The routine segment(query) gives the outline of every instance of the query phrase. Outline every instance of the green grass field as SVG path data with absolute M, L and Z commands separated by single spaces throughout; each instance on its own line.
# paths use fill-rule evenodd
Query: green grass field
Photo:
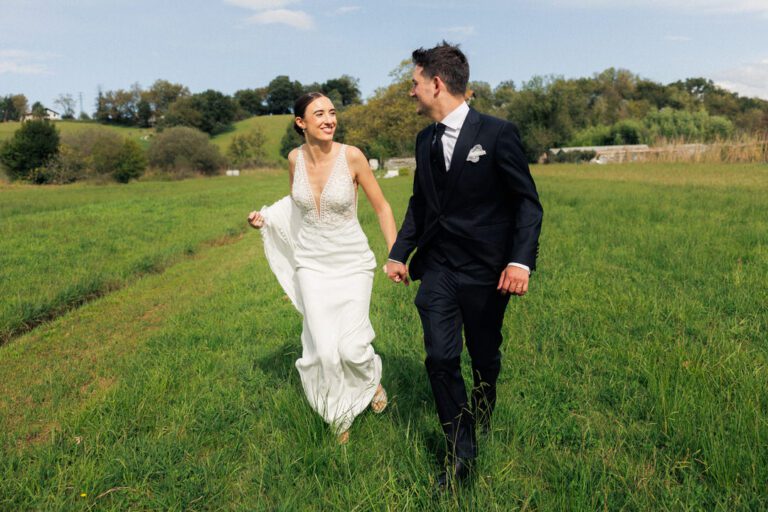
M 256 231 L 239 238 L 247 211 L 284 195 L 288 183 L 280 173 L 166 183 L 136 183 L 125 186 L 0 187 L 0 298 L 6 319 L 60 296 L 97 276 L 115 284 L 108 293 L 0 345 L 0 510 L 456 510 L 634 510 L 765 510 L 768 506 L 768 221 L 768 168 L 762 166 L 633 165 L 602 167 L 564 165 L 534 168 L 545 212 L 539 266 L 527 297 L 511 301 L 505 324 L 504 360 L 493 432 L 480 440 L 480 458 L 474 482 L 454 495 L 435 497 L 431 491 L 441 437 L 424 368 L 419 322 L 412 302 L 417 288 L 391 285 L 380 272 L 375 278 L 371 313 L 391 404 L 382 416 L 364 412 L 353 425 L 350 444 L 342 448 L 305 402 L 293 363 L 300 353 L 300 319 L 269 272 Z M 368 203 L 361 199 L 360 219 L 380 263 L 385 258 L 383 241 Z M 400 221 L 410 190 L 408 177 L 381 182 Z

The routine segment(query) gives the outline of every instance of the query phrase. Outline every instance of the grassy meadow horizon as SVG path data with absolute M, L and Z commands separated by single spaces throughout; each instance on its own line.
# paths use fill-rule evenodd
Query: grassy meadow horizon
M 545 212 L 539 261 L 528 296 L 512 300 L 506 314 L 498 406 L 491 434 L 481 439 L 476 478 L 454 495 L 432 495 L 442 440 L 423 363 L 421 329 L 413 300 L 418 284 L 397 287 L 376 272 L 371 305 L 375 350 L 381 355 L 391 404 L 383 416 L 364 412 L 352 425 L 350 445 L 338 447 L 328 428 L 306 403 L 294 363 L 300 354 L 301 321 L 265 262 L 259 234 L 245 226 L 246 214 L 287 194 L 285 170 L 169 182 L 138 181 L 125 185 L 0 186 L 0 390 L 0 510 L 616 510 L 764 510 L 768 506 L 768 387 L 768 165 L 660 164 L 532 166 Z M 379 264 L 386 258 L 384 242 L 368 200 L 360 199 L 359 217 Z M 400 177 L 379 181 L 400 223 L 410 194 L 411 179 Z

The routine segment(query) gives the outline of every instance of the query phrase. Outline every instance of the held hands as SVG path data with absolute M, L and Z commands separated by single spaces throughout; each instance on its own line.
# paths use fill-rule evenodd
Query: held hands
M 389 279 L 396 283 L 402 282 L 407 286 L 409 285 L 408 272 L 407 265 L 389 260 L 385 265 L 384 269 Z
M 529 275 L 526 270 L 512 265 L 508 265 L 501 274 L 497 288 L 504 296 L 508 293 L 520 296 L 524 295 L 528 292 Z
M 259 211 L 252 211 L 248 216 L 248 222 L 250 226 L 256 229 L 260 229 L 264 224 L 264 218 Z

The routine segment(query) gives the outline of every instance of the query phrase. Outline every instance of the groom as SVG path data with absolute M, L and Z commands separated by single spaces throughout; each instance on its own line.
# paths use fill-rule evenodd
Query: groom
M 535 266 L 543 212 L 516 127 L 511 123 L 479 113 L 469 107 L 464 100 L 469 74 L 468 60 L 458 48 L 445 42 L 433 48 L 414 50 L 411 97 L 416 101 L 418 112 L 436 122 L 418 133 L 416 141 L 416 169 L 413 190 L 403 224 L 390 253 L 386 269 L 391 280 L 408 284 L 408 275 L 421 282 L 415 301 L 423 326 L 427 371 L 435 399 L 438 415 L 446 437 L 450 464 L 437 482 L 443 490 L 452 481 L 466 479 L 477 454 L 475 430 L 488 431 L 496 399 L 496 384 L 501 365 L 502 325 L 505 309 L 511 295 L 523 296 L 527 292 L 530 272 Z M 471 360 L 474 381 L 470 406 L 461 372 L 462 329 Z M 414 249 L 415 253 L 409 267 L 405 264 Z

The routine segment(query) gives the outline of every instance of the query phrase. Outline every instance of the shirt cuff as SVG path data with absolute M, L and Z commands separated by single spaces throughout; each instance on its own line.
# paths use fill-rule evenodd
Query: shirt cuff
M 403 262 L 390 258 L 388 258 L 388 261 L 395 262 L 395 263 L 404 264 Z
M 531 272 L 530 267 L 529 267 L 526 265 L 514 262 L 510 262 L 509 264 L 508 262 L 508 266 L 512 266 L 520 268 L 526 270 L 530 276 Z

